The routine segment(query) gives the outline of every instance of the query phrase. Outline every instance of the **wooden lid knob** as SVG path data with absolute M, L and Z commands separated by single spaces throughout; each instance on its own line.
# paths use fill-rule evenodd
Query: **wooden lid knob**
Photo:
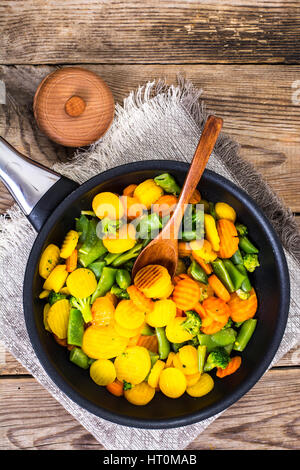
M 65 106 L 65 110 L 66 112 L 69 116 L 76 117 L 80 116 L 83 112 L 86 106 L 85 102 L 81 97 L 77 96 L 73 96 L 66 102 Z
M 108 129 L 112 122 L 114 114 L 114 101 L 112 93 L 104 81 L 95 73 L 80 67 L 67 67 L 57 70 L 46 76 L 37 89 L 34 99 L 33 107 L 35 118 L 40 129 L 52 140 L 63 145 L 73 147 L 86 146 L 98 140 Z

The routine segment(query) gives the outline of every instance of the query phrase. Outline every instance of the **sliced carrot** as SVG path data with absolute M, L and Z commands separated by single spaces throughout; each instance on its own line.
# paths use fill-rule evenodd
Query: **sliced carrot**
M 240 366 L 242 361 L 240 356 L 236 356 L 232 358 L 229 363 L 225 369 L 219 368 L 217 368 L 217 371 L 216 376 L 220 378 L 233 374 Z
M 217 228 L 220 240 L 219 256 L 222 258 L 230 258 L 236 252 L 238 248 L 239 242 L 238 234 L 235 225 L 230 220 L 226 219 L 221 219 L 217 221 Z
M 225 325 L 228 322 L 226 321 L 218 322 L 210 318 L 206 318 L 202 321 L 202 325 L 201 330 L 204 334 L 206 334 L 210 335 L 216 333 L 222 329 Z M 212 320 L 210 324 L 208 324 L 208 320 Z
M 112 394 L 118 397 L 122 396 L 124 394 L 123 387 L 123 382 L 120 381 L 116 379 L 115 381 L 110 384 L 106 386 L 106 389 Z
M 195 250 L 192 255 L 195 260 L 200 265 L 207 275 L 211 274 L 212 272 L 213 271 L 210 263 L 206 263 L 196 252 Z
M 158 214 L 162 217 L 164 217 L 173 213 L 175 208 L 178 201 L 177 197 L 173 195 L 163 195 L 158 199 L 152 207 L 153 212 L 159 213 Z
M 192 250 L 188 242 L 179 242 L 178 245 L 178 253 L 180 258 L 182 258 L 190 256 L 192 252 Z
M 127 289 L 130 299 L 131 299 L 135 306 L 146 313 L 150 312 L 154 309 L 154 304 L 153 300 L 150 299 L 145 296 L 136 286 L 132 285 L 127 288 Z
M 144 207 L 139 201 L 137 198 L 130 196 L 123 195 L 120 198 L 122 204 L 126 215 L 129 220 L 132 220 L 142 215 L 145 208 Z
M 78 252 L 77 249 L 74 249 L 72 253 L 66 260 L 66 269 L 68 273 L 70 273 L 74 271 L 77 267 Z
M 137 335 L 130 338 L 129 339 L 127 347 L 132 347 L 138 345 L 139 340 L 141 336 L 140 334 Z
M 223 300 L 219 298 L 213 297 L 208 297 L 210 298 L 204 300 L 202 304 L 202 305 L 206 312 L 209 317 L 210 317 L 217 322 L 223 323 L 226 324 L 231 313 L 227 303 Z
M 202 319 L 206 318 L 207 316 L 207 314 L 204 308 L 201 304 L 200 302 L 197 302 L 194 307 L 193 310 L 196 311 L 201 318 Z
M 134 192 L 137 186 L 136 184 L 131 184 L 126 187 L 125 187 L 123 191 L 123 195 L 133 197 Z
M 176 317 L 182 317 L 183 315 L 183 310 L 176 307 Z
M 157 336 L 155 335 L 149 336 L 145 336 L 141 335 L 138 340 L 137 345 L 140 346 L 144 347 L 150 351 L 156 353 L 158 352 L 158 343 Z
M 247 300 L 243 300 L 235 293 L 231 294 L 231 297 L 228 303 L 231 312 L 230 315 L 234 322 L 242 322 L 253 317 L 256 313 L 258 304 L 255 290 L 254 291 L 254 287 L 250 292 L 250 296 Z
M 214 273 L 208 278 L 208 282 L 214 291 L 217 297 L 218 297 L 226 302 L 229 302 L 230 298 L 230 294 L 223 284 Z
M 200 203 L 201 199 L 201 195 L 199 191 L 196 189 L 193 193 L 189 201 L 190 204 L 196 204 Z
M 195 281 L 188 277 L 186 278 L 182 278 L 175 286 L 173 292 L 172 297 L 178 308 L 184 310 L 184 311 L 192 309 L 199 300 L 200 298 L 200 289 L 199 285 Z

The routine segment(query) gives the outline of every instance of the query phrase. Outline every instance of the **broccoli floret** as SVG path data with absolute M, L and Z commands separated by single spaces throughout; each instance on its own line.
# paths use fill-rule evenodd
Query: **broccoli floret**
M 251 295 L 250 292 L 246 292 L 241 289 L 238 289 L 236 292 L 236 293 L 240 299 L 245 300 L 247 300 L 250 296 Z
M 128 382 L 127 383 L 124 379 L 123 384 L 123 389 L 124 391 L 132 389 L 132 384 Z
M 246 254 L 243 259 L 243 263 L 248 272 L 252 272 L 254 271 L 256 267 L 260 266 L 260 264 L 258 260 L 258 255 L 256 254 Z
M 79 298 L 71 297 L 70 302 L 71 306 L 76 309 L 80 310 L 82 314 L 85 323 L 91 322 L 92 318 L 91 308 L 90 305 L 91 297 L 83 298 Z
M 233 323 L 232 319 L 230 317 L 227 322 L 223 328 L 221 329 L 226 329 L 231 327 Z
M 193 346 L 197 348 L 199 345 L 199 341 L 197 336 L 194 336 L 190 341 L 189 339 L 188 344 Z
M 204 371 L 209 371 L 216 367 L 218 367 L 224 369 L 226 368 L 229 362 L 230 358 L 227 352 L 222 348 L 218 348 L 210 353 L 207 358 L 204 368 Z
M 201 319 L 198 314 L 194 311 L 190 310 L 185 312 L 187 317 L 185 321 L 181 324 L 182 327 L 192 335 L 194 336 L 200 333 L 201 323 L 202 325 Z
M 48 298 L 48 302 L 51 306 L 56 302 L 60 300 L 64 299 L 68 296 L 65 294 L 57 293 L 53 291 L 52 290 L 49 294 Z
M 240 236 L 243 236 L 248 234 L 248 229 L 245 225 L 238 223 L 236 224 L 236 228 Z

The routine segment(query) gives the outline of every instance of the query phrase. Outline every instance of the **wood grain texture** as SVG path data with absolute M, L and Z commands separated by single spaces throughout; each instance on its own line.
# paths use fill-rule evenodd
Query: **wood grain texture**
M 238 403 L 229 408 L 189 445 L 188 449 L 202 449 L 215 450 L 238 449 L 296 450 L 299 446 L 300 423 L 299 419 L 300 405 L 300 380 L 299 369 L 270 370 Z M 73 417 L 34 380 L 30 378 L 25 378 L 16 380 L 12 378 L 0 378 L 0 387 L 1 405 L 0 412 L 0 449 L 66 449 L 71 450 L 92 449 L 99 450 L 103 448 Z
M 259 169 L 267 181 L 293 211 L 300 212 L 300 176 L 299 153 L 300 131 L 300 103 L 296 99 L 297 88 L 292 88 L 300 76 L 300 66 L 234 65 L 193 65 L 187 66 L 165 65 L 151 65 L 147 66 L 135 65 L 84 65 L 89 69 L 99 74 L 110 87 L 117 102 L 121 103 L 130 91 L 149 80 L 163 78 L 169 83 L 175 83 L 177 74 L 181 74 L 192 80 L 195 86 L 203 89 L 203 97 L 209 110 L 222 117 L 224 121 L 223 130 L 239 142 L 241 155 Z M 53 66 L 0 66 L 0 79 L 5 81 L 8 94 L 7 105 L 0 105 L 0 134 L 20 151 L 25 153 L 30 157 L 50 166 L 56 159 L 64 160 L 73 156 L 74 150 L 51 142 L 37 127 L 32 111 L 33 96 L 41 80 L 57 67 Z M 4 211 L 13 201 L 2 186 L 0 192 L 0 211 Z
M 59 0 L 46 2 L 39 0 L 12 0 L 0 3 L 0 28 L 2 43 L 0 51 L 0 63 L 5 64 L 86 63 L 245 63 L 283 63 L 288 64 L 300 62 L 299 34 L 300 10 L 298 2 L 286 0 L 265 2 L 252 0 L 245 2 L 214 0 L 209 2 L 157 0 L 133 0 L 129 1 L 107 0 L 96 2 L 92 0 Z

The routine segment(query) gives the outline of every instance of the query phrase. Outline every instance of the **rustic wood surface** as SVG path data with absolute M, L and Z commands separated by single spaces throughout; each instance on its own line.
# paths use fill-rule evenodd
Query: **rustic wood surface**
M 58 67 L 68 64 L 81 65 L 99 74 L 111 88 L 116 102 L 121 103 L 129 92 L 149 80 L 160 78 L 174 84 L 178 73 L 192 80 L 195 86 L 202 88 L 207 107 L 225 119 L 223 130 L 239 142 L 241 155 L 256 166 L 296 216 L 300 227 L 300 176 L 299 153 L 300 131 L 300 71 L 299 42 L 300 2 L 285 0 L 261 1 L 217 0 L 199 2 L 187 0 L 165 1 L 124 1 L 60 0 L 45 2 L 38 0 L 0 2 L 0 79 L 6 83 L 7 105 L 0 105 L 0 134 L 26 155 L 50 167 L 56 159 L 64 161 L 72 157 L 74 150 L 51 142 L 37 127 L 32 110 L 33 96 L 41 80 Z M 295 348 L 284 357 L 241 399 L 212 424 L 190 445 L 190 449 L 299 449 L 299 422 L 300 394 L 299 390 L 300 348 Z M 103 449 L 99 444 L 0 344 L 0 449 Z M 0 185 L 0 212 L 5 211 L 13 202 L 4 187 Z

